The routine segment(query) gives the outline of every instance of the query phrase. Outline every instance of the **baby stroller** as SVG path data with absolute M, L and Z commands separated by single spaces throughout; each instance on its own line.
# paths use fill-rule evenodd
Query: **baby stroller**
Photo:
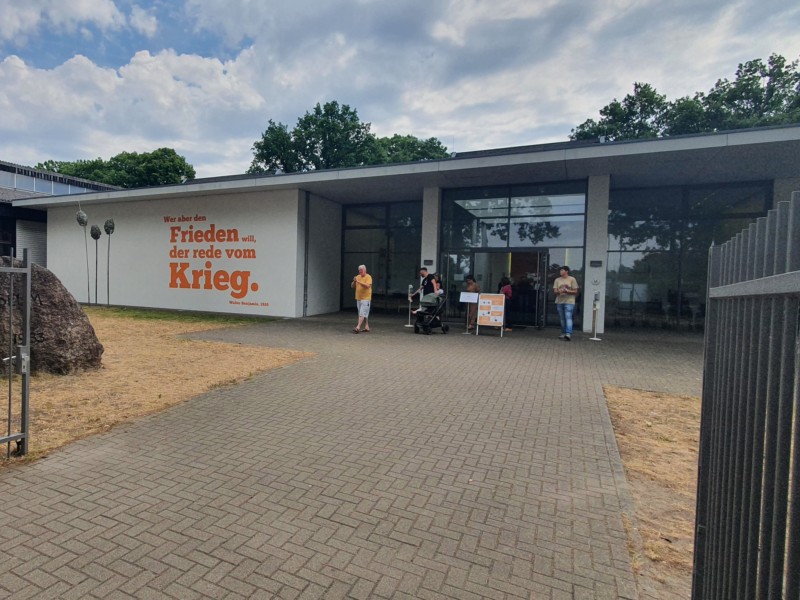
M 438 296 L 434 294 L 427 294 L 420 299 L 420 307 L 416 312 L 416 320 L 414 324 L 414 334 L 423 333 L 428 336 L 433 330 L 440 328 L 445 335 L 449 330 L 449 326 L 443 323 L 441 318 L 446 304 L 445 296 Z

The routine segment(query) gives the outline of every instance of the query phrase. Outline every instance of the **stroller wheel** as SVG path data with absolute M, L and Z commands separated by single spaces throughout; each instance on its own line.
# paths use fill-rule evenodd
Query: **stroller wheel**
M 414 332 L 415 334 L 419 334 L 420 333 L 420 329 L 418 325 L 416 323 L 414 326 Z
M 442 328 L 442 330 L 444 334 L 448 333 L 449 330 L 449 326 L 447 325 L 443 325 Z

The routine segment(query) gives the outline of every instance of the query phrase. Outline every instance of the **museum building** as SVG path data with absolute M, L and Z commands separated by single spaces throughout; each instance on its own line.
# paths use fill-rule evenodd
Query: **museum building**
M 14 208 L 47 212 L 47 265 L 81 302 L 296 318 L 353 308 L 350 282 L 360 263 L 366 265 L 374 280 L 373 310 L 406 314 L 408 288 L 417 286 L 419 266 L 441 273 L 451 320 L 464 319 L 464 306 L 457 301 L 466 275 L 474 275 L 485 292 L 496 292 L 501 277 L 511 278 L 515 292 L 509 308 L 511 326 L 546 326 L 558 323 L 549 288 L 561 265 L 568 265 L 581 285 L 577 315 L 583 331 L 590 331 L 592 310 L 596 302 L 599 332 L 611 327 L 657 327 L 698 330 L 703 328 L 708 247 L 726 241 L 800 188 L 800 125 L 620 142 L 579 141 L 459 153 L 447 159 L 273 175 L 240 175 L 191 180 L 178 185 L 13 200 Z M 98 226 L 113 217 L 116 229 L 86 249 L 85 231 L 75 220 L 79 208 Z
M 40 210 L 13 207 L 12 201 L 21 198 L 61 195 L 79 194 L 95 191 L 120 189 L 117 187 L 19 165 L 0 160 L 0 256 L 9 256 L 14 248 L 28 248 L 32 261 L 46 265 L 46 213 Z

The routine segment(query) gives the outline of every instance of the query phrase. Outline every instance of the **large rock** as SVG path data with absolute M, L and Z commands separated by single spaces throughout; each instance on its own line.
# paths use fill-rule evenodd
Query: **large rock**
M 82 370 L 99 368 L 104 349 L 87 317 L 78 303 L 55 275 L 45 268 L 35 264 L 32 268 L 31 287 L 31 370 L 59 374 L 71 374 Z M 9 339 L 8 291 L 9 273 L 0 273 L 0 355 L 7 356 Z M 15 344 L 20 342 L 21 322 L 20 300 L 14 300 L 14 331 L 16 338 Z M 15 295 L 18 299 L 24 282 L 21 276 L 14 276 Z M 2 265 L 8 268 L 10 259 L 2 256 Z M 14 260 L 15 266 L 21 266 L 20 261 Z

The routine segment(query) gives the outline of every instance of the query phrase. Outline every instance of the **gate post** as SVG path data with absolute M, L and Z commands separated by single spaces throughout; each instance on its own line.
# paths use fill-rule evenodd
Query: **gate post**
M 22 267 L 14 267 L 13 249 L 10 255 L 10 267 L 0 267 L 0 272 L 9 274 L 8 288 L 9 334 L 9 356 L 3 361 L 8 363 L 8 374 L 9 378 L 7 435 L 0 437 L 0 444 L 7 444 L 7 456 L 10 456 L 10 442 L 17 442 L 16 455 L 27 455 L 29 448 L 29 401 L 30 379 L 30 310 L 31 288 L 31 267 L 28 249 L 23 249 Z M 13 380 L 14 373 L 21 377 L 20 423 L 18 432 L 12 432 Z M 13 326 L 13 313 L 16 296 L 19 300 L 18 304 L 21 314 L 21 338 L 15 346 Z M 14 289 L 14 275 L 21 275 L 24 281 L 23 289 L 16 295 Z

